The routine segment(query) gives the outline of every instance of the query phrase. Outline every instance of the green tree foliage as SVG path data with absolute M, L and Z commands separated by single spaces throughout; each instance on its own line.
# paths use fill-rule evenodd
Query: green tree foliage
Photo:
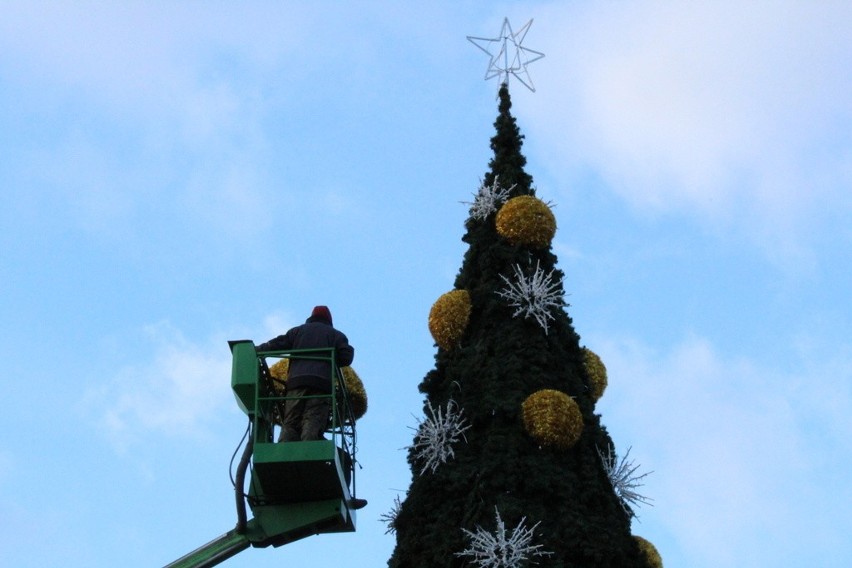
M 459 344 L 449 349 L 437 348 L 435 368 L 427 373 L 419 388 L 425 396 L 424 416 L 437 409 L 460 411 L 467 428 L 452 447 L 452 455 L 433 470 L 423 471 L 423 457 L 412 444 L 408 457 L 414 476 L 409 490 L 392 517 L 391 525 L 398 542 L 388 565 L 392 568 L 427 568 L 477 566 L 506 566 L 498 561 L 476 564 L 470 552 L 472 532 L 497 531 L 496 510 L 509 533 L 513 527 L 534 528 L 529 545 L 549 556 L 530 555 L 519 566 L 535 563 L 550 567 L 646 567 L 630 529 L 630 515 L 614 492 L 597 450 L 609 448 L 613 441 L 601 424 L 584 365 L 580 340 L 565 309 L 555 308 L 547 332 L 532 318 L 518 317 L 499 295 L 516 266 L 528 272 L 538 267 L 558 280 L 562 294 L 562 276 L 550 247 L 536 249 L 506 241 L 496 230 L 494 211 L 483 218 L 468 218 L 464 240 L 469 246 L 453 287 L 470 292 L 471 309 L 466 331 Z M 584 425 L 579 441 L 568 449 L 543 446 L 525 430 L 521 406 L 528 396 L 542 389 L 555 389 L 573 397 L 581 411 Z M 508 87 L 504 84 L 499 93 L 499 111 L 491 144 L 494 154 L 482 184 L 511 188 L 508 198 L 535 194 L 532 178 L 524 170 L 526 160 L 521 151 L 523 138 L 512 115 Z

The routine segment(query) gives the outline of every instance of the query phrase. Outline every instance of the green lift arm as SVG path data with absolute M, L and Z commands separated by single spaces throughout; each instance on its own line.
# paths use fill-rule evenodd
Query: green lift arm
M 250 340 L 229 341 L 232 353 L 232 387 L 239 406 L 248 415 L 250 423 L 249 438 L 237 469 L 235 488 L 238 520 L 235 528 L 166 566 L 165 568 L 206 568 L 215 566 L 250 547 L 280 546 L 314 534 L 355 531 L 354 495 L 355 485 L 354 459 L 356 448 L 355 421 L 346 387 L 336 361 L 334 349 L 289 350 L 258 353 Z M 272 388 L 266 358 L 307 358 L 328 361 L 332 372 L 331 415 L 330 439 L 305 442 L 274 443 L 274 427 L 286 397 Z M 245 494 L 245 477 L 251 464 L 249 491 Z M 254 517 L 247 520 L 246 501 Z
M 249 547 L 251 543 L 247 535 L 239 533 L 234 529 L 171 563 L 165 568 L 206 568 L 215 566 Z

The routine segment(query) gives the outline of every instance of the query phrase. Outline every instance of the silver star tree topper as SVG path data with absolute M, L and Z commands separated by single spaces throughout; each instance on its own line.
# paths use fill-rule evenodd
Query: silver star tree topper
M 468 40 L 491 57 L 485 76 L 485 81 L 495 77 L 499 77 L 500 84 L 507 83 L 509 75 L 513 75 L 525 86 L 535 93 L 535 88 L 527 70 L 527 65 L 544 57 L 543 53 L 522 46 L 525 36 L 534 20 L 530 19 L 518 32 L 513 32 L 509 19 L 505 17 L 499 37 L 493 38 L 484 38 L 472 36 L 467 36 Z

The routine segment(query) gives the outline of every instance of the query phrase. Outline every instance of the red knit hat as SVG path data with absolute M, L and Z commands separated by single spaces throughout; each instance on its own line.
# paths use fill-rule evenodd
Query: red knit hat
M 321 305 L 313 308 L 311 315 L 311 317 L 318 317 L 327 320 L 330 325 L 332 322 L 332 317 L 329 308 L 326 306 Z

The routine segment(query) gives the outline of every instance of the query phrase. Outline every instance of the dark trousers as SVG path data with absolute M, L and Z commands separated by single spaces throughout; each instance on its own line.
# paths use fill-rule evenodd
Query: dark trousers
M 330 397 L 304 398 L 325 394 L 312 388 L 302 387 L 303 388 L 288 389 L 287 394 L 288 398 L 285 403 L 282 427 L 279 437 L 279 442 L 318 440 L 323 439 L 323 433 L 327 426 L 330 409 Z

